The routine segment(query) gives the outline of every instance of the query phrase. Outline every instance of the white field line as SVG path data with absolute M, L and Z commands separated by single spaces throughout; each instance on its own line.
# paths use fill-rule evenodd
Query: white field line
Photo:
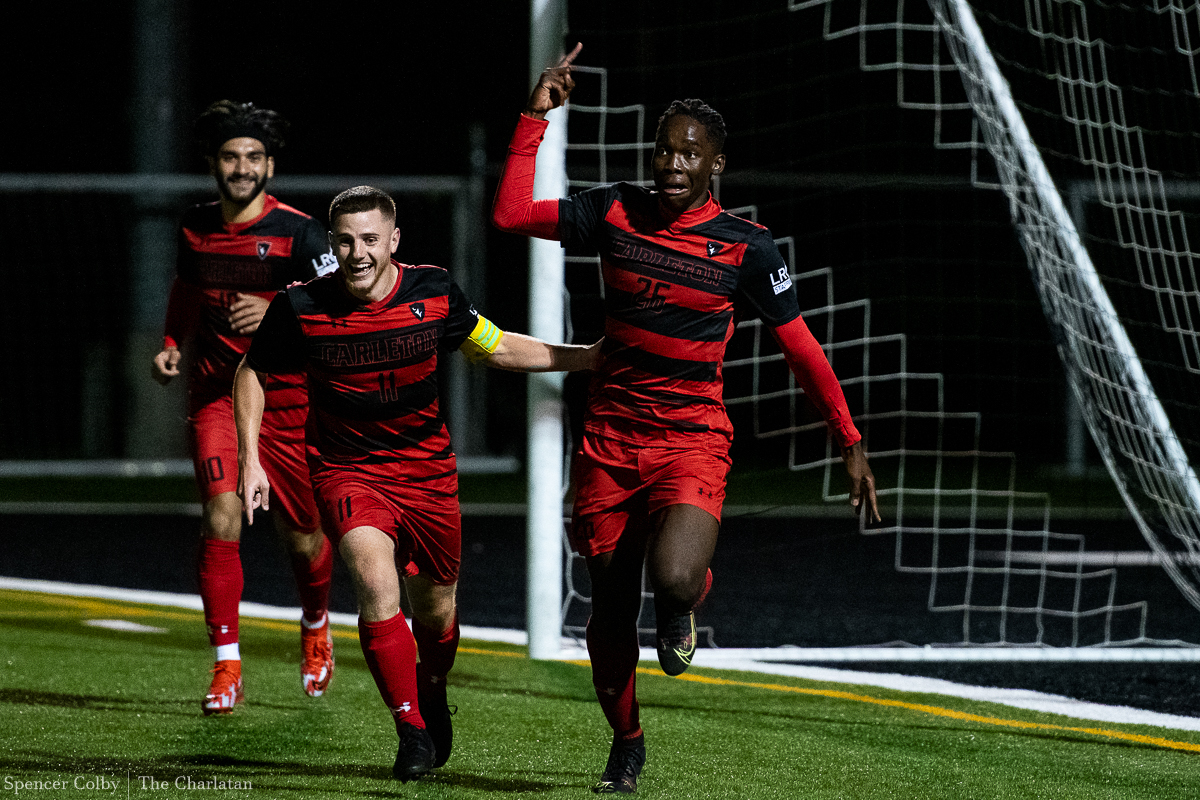
M 777 658 L 788 648 L 756 649 L 728 649 L 699 649 L 693 663 L 698 666 L 785 676 L 815 681 L 874 686 L 907 692 L 934 694 L 994 703 L 1081 719 L 1195 731 L 1200 730 L 1200 719 L 1118 706 L 1108 706 L 1030 690 L 972 686 L 930 678 L 768 662 L 757 659 L 772 654 Z M 97 598 L 202 610 L 200 596 L 47 581 L 0 577 L 0 589 Z M 525 645 L 528 641 L 524 631 L 462 626 L 462 638 Z M 301 609 L 243 602 L 238 609 L 242 616 L 270 619 L 299 620 Z M 587 651 L 572 639 L 564 638 L 559 658 L 570 660 L 587 659 Z M 335 624 L 357 626 L 357 615 L 332 612 L 329 619 Z M 640 657 L 643 661 L 657 661 L 654 649 L 643 648 Z M 878 660 L 882 649 L 844 648 L 861 652 L 866 650 Z M 1189 649 L 1152 648 L 1167 653 L 1192 653 Z M 977 648 L 994 652 L 997 648 Z M 791 648 L 792 654 L 804 648 Z

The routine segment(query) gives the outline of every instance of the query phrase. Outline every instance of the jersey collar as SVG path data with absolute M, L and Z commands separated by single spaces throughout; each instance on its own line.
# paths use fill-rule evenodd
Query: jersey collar
M 721 206 L 717 203 L 710 192 L 706 203 L 698 208 L 685 212 L 669 224 L 669 228 L 675 231 L 679 231 L 694 227 L 715 218 L 722 210 Z
M 260 221 L 279 205 L 279 201 L 269 194 L 265 194 L 264 205 L 261 213 L 251 220 L 243 223 L 223 223 L 226 232 L 232 234 L 240 233 Z

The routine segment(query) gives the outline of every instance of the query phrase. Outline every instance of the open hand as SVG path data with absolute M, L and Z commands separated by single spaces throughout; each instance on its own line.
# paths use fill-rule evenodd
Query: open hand
M 881 522 L 876 493 L 875 480 L 862 447 L 863 442 L 859 441 L 849 447 L 843 448 L 842 455 L 850 481 L 850 501 L 856 512 L 860 516 L 865 512 L 865 519 L 868 524 Z

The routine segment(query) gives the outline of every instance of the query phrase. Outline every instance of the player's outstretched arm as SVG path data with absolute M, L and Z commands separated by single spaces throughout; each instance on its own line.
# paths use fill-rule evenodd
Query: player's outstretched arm
M 535 119 L 544 119 L 546 113 L 565 104 L 575 85 L 571 74 L 573 62 L 582 49 L 582 42 L 576 44 L 572 52 L 564 56 L 558 65 L 544 70 L 532 92 L 526 107 L 523 113 Z
M 233 391 L 233 407 L 238 440 L 239 479 L 237 492 L 242 501 L 248 523 L 253 524 L 253 512 L 255 508 L 269 509 L 270 484 L 258 458 L 258 442 L 265 399 L 265 389 L 266 375 L 258 372 L 248 366 L 244 358 L 235 375 Z
M 503 332 L 491 353 L 481 349 L 474 340 L 468 339 L 462 348 L 467 356 L 475 360 L 481 360 L 489 366 L 510 371 L 531 372 L 566 372 L 598 369 L 603 359 L 601 352 L 602 339 L 590 345 L 551 344 L 530 336 L 509 332 Z

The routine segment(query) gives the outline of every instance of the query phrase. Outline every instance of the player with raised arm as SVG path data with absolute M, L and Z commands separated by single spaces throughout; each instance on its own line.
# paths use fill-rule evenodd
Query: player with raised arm
M 455 660 L 459 635 L 456 595 L 461 543 L 456 462 L 440 412 L 436 372 L 439 352 L 461 349 L 467 357 L 503 369 L 523 371 L 565 371 L 595 368 L 601 348 L 550 344 L 520 334 L 503 332 L 477 312 L 444 268 L 402 264 L 392 259 L 400 238 L 394 202 L 386 193 L 371 187 L 356 187 L 340 194 L 330 205 L 330 239 L 340 267 L 336 273 L 280 293 L 273 301 L 236 377 L 235 398 L 241 465 L 239 489 L 247 516 L 269 504 L 272 487 L 259 461 L 259 424 L 267 376 L 298 371 L 306 373 L 311 398 L 312 476 L 322 519 L 351 573 L 358 596 L 360 641 L 368 666 L 395 721 L 400 743 L 392 773 L 400 780 L 411 779 L 447 762 L 453 741 L 445 682 Z M 403 567 L 403 581 L 412 604 L 412 633 L 400 608 L 400 574 L 396 565 Z
M 499 229 L 585 247 L 600 254 L 605 288 L 605 360 L 590 385 L 583 440 L 572 467 L 576 491 L 570 539 L 574 549 L 585 557 L 592 586 L 592 612 L 585 631 L 596 695 L 614 734 L 608 761 L 594 792 L 633 793 L 647 756 L 634 683 L 639 652 L 637 632 L 643 564 L 654 592 L 659 661 L 667 675 L 679 675 L 690 665 L 696 646 L 695 611 L 712 586 L 710 565 L 719 530 L 733 430 L 722 400 L 722 364 L 738 308 L 761 318 L 774 335 L 800 385 L 824 417 L 841 452 L 850 480 L 850 504 L 870 521 L 879 521 L 874 479 L 840 387 L 823 352 L 802 319 L 788 269 L 766 228 L 724 212 L 710 194 L 710 181 L 726 167 L 722 116 L 699 100 L 674 101 L 659 120 L 652 162 L 653 190 L 625 183 L 591 188 L 560 200 L 532 200 L 536 154 L 546 126 L 545 113 L 564 104 L 573 90 L 572 64 L 581 49 L 580 44 L 556 66 L 543 72 L 517 124 L 493 208 L 493 222 Z
M 265 191 L 274 170 L 276 153 L 283 147 L 286 123 L 276 111 L 225 100 L 210 105 L 197 119 L 196 135 L 221 199 L 189 208 L 182 218 L 178 238 L 177 273 L 169 299 L 163 349 L 153 359 L 152 376 L 163 386 L 180 374 L 181 346 L 190 341 L 192 354 L 188 378 L 189 439 L 203 505 L 197 576 L 210 642 L 216 651 L 212 682 L 202 704 L 204 715 L 229 712 L 244 699 L 238 632 L 238 609 L 245 581 L 239 552 L 243 514 L 237 494 L 237 444 L 232 405 L 233 375 L 275 292 L 293 282 L 308 280 L 335 266 L 322 226 L 311 217 L 278 201 Z M 271 474 L 279 499 L 275 526 L 290 557 L 301 602 L 301 679 L 306 694 L 321 697 L 331 679 L 334 663 L 327 611 L 333 551 L 320 527 L 306 461 L 304 430 L 308 397 L 301 376 L 279 374 L 269 384 L 260 445 L 262 460 Z

